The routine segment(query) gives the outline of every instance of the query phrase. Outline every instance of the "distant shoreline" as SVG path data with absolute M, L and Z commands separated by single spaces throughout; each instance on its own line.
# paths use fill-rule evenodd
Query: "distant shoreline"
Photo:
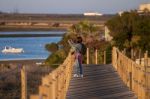
M 0 26 L 0 32 L 7 32 L 11 31 L 9 32 L 15 31 L 13 32 L 18 31 L 67 31 L 67 28 L 57 27 L 53 28 L 55 27 L 42 27 L 44 28 L 40 27 L 21 27 L 17 26 L 19 27 L 15 26 L 10 27 L 8 26 Z
M 72 26 L 73 25 L 78 23 L 82 21 L 89 21 L 91 23 L 96 25 L 100 27 L 103 27 L 105 23 L 106 22 L 114 16 L 115 15 L 111 15 L 95 16 L 85 16 L 81 14 L 17 14 L 1 13 L 0 16 L 0 31 L 46 31 L 57 30 L 63 31 L 61 30 L 66 30 Z
M 65 34 L 0 34 L 0 38 L 3 38 L 8 37 L 6 38 L 11 37 L 61 37 Z
M 46 60 L 44 59 L 2 59 L 1 61 L 0 59 L 0 64 L 16 64 L 20 65 L 18 64 L 23 65 L 30 65 L 28 64 L 32 65 L 30 64 L 36 64 L 38 62 L 44 62 Z

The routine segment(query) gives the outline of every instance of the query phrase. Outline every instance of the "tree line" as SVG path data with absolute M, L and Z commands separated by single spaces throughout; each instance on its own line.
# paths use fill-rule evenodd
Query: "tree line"
M 147 50 L 150 51 L 150 12 L 146 11 L 142 12 L 144 13 L 139 13 L 136 11 L 131 11 L 129 12 L 124 12 L 121 16 L 117 15 L 108 21 L 107 21 L 106 25 L 109 29 L 110 30 L 110 34 L 113 38 L 112 42 L 111 42 L 113 46 L 116 46 L 120 48 L 120 49 L 124 49 L 124 47 L 127 51 L 131 51 L 132 48 L 135 52 L 140 50 L 144 52 L 145 51 Z
M 96 49 L 107 50 L 111 51 L 111 47 L 114 46 L 118 47 L 120 49 L 126 49 L 126 52 L 131 52 L 131 50 L 134 50 L 134 52 L 142 51 L 145 52 L 146 50 L 150 51 L 150 13 L 146 11 L 141 14 L 140 14 L 136 11 L 131 11 L 129 12 L 124 12 L 121 16 L 117 15 L 114 16 L 114 17 L 107 21 L 105 25 L 107 26 L 110 31 L 110 35 L 113 37 L 112 41 L 108 42 L 103 39 L 102 36 L 104 33 L 103 29 L 87 21 L 82 21 L 78 23 L 71 26 L 67 32 L 68 33 L 65 33 L 61 40 L 57 43 L 46 44 L 46 49 L 51 52 L 51 55 L 47 58 L 46 63 L 50 64 L 50 65 L 58 63 L 58 64 L 63 62 L 63 61 L 66 57 L 69 51 L 70 47 L 68 43 L 68 39 L 74 39 L 78 36 L 81 36 L 83 39 L 83 43 L 88 47 L 91 49 Z M 57 67 L 56 65 L 53 67 Z

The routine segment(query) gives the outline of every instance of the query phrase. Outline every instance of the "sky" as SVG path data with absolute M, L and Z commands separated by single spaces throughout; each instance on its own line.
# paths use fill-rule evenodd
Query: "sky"
M 0 0 L 0 11 L 5 12 L 11 12 L 28 13 L 44 13 L 67 14 L 80 14 L 86 12 L 97 12 L 105 14 L 111 14 L 116 13 L 120 11 L 127 11 L 137 9 L 140 4 L 143 3 L 150 3 L 150 0 Z

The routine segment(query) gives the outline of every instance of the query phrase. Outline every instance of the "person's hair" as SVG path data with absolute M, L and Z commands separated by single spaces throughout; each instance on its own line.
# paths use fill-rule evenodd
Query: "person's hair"
M 77 43 L 82 43 L 82 37 L 78 36 L 77 39 Z

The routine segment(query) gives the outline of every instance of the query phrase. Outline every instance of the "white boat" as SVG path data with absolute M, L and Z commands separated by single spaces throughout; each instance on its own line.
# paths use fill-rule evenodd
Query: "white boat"
M 2 51 L 2 53 L 20 53 L 24 52 L 23 48 L 14 48 L 9 46 L 5 46 L 5 47 Z

